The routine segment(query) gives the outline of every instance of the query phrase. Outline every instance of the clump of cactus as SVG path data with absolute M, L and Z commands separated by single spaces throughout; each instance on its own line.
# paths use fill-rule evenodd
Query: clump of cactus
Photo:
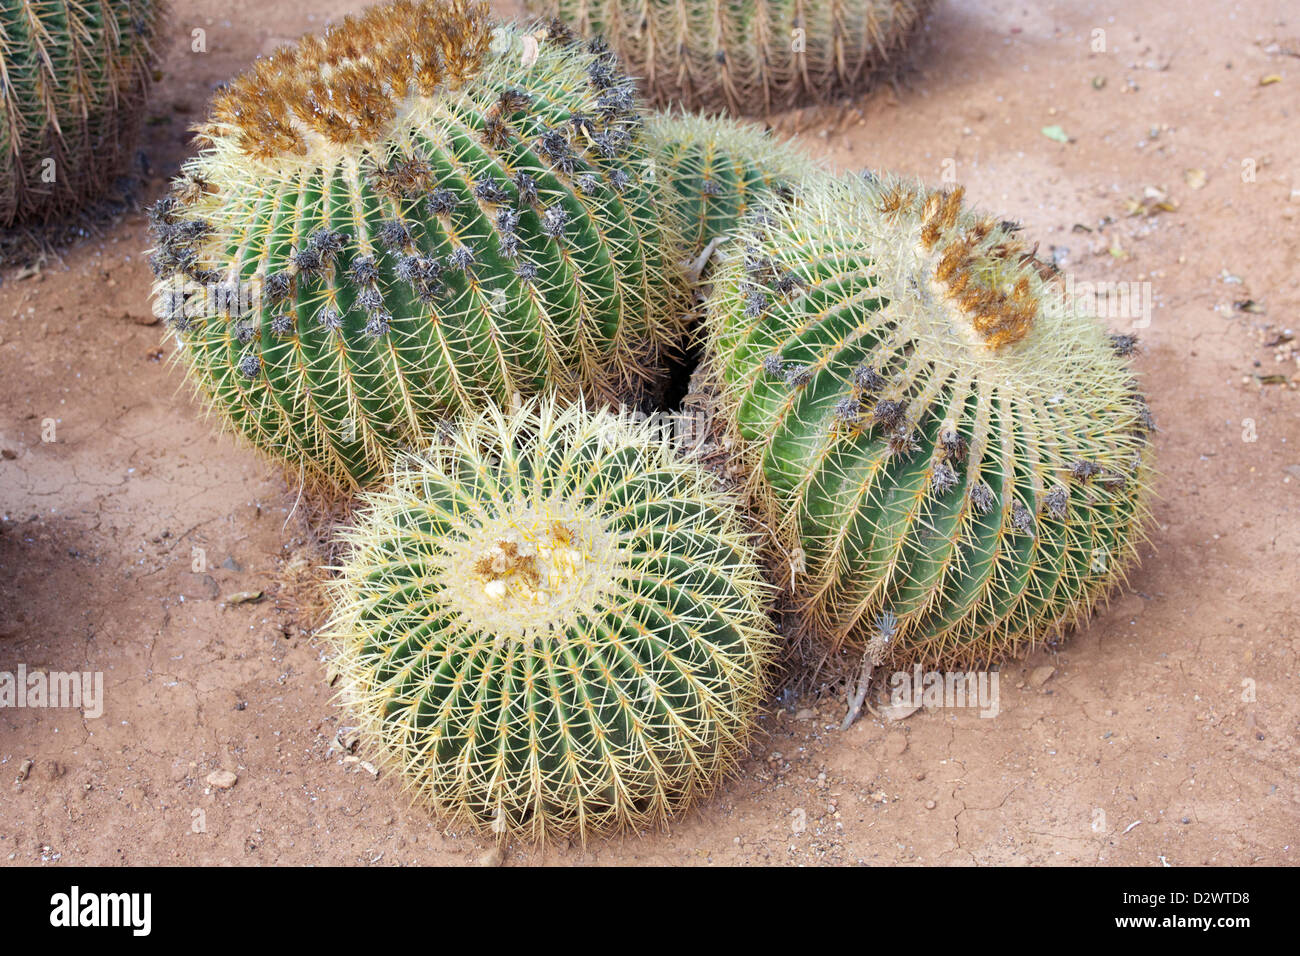
M 692 110 L 725 108 L 740 115 L 755 115 L 862 92 L 896 67 L 934 0 L 731 0 L 725 3 L 696 0 L 526 0 L 533 12 L 556 16 L 584 35 L 604 35 L 642 81 L 652 104 L 663 107 L 679 105 Z
M 1018 226 L 963 209 L 961 189 L 940 192 L 869 178 L 807 182 L 792 202 L 768 204 L 752 217 L 715 275 L 708 319 L 712 361 L 723 406 L 751 458 L 751 482 L 790 560 L 795 589 L 812 627 L 838 644 L 864 649 L 878 662 L 948 666 L 984 665 L 1025 651 L 1091 610 L 1134 562 L 1148 512 L 1152 419 L 1122 356 L 1132 348 L 1127 336 L 1109 337 L 1099 323 L 1061 297 L 1052 273 L 1014 234 Z
M 57 219 L 100 197 L 131 164 L 154 57 L 151 47 L 162 16 L 160 0 L 120 0 L 116 2 L 68 3 L 45 0 L 0 0 L 0 226 Z
M 656 113 L 647 118 L 647 141 L 658 175 L 663 176 L 674 193 L 677 218 L 681 220 L 687 253 L 698 255 L 713 239 L 723 236 L 736 227 L 751 208 L 768 193 L 786 194 L 806 173 L 813 161 L 792 146 L 779 141 L 757 124 L 723 118 L 686 114 Z
M 617 402 L 653 373 L 656 357 L 679 333 L 674 252 L 680 241 L 648 166 L 634 86 L 602 43 L 490 22 L 485 5 L 469 0 L 393 0 L 262 59 L 218 94 L 201 133 L 208 143 L 153 212 L 157 304 L 200 391 L 222 419 L 264 451 L 296 468 L 307 484 L 350 488 L 376 479 L 396 450 L 424 445 L 450 414 L 548 390 Z
M 735 502 L 695 465 L 678 459 L 650 427 L 625 415 L 542 399 L 507 415 L 494 408 L 464 420 L 424 453 L 399 459 L 391 488 L 363 496 L 364 507 L 349 532 L 329 628 L 346 700 L 383 760 L 440 813 L 482 829 L 529 835 L 589 834 L 656 823 L 708 792 L 744 752 L 775 645 L 763 607 L 766 590 Z

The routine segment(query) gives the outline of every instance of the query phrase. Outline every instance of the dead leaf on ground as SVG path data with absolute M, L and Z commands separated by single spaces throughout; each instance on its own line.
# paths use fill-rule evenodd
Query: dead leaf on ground
M 1126 200 L 1126 211 L 1129 216 L 1136 216 L 1143 215 L 1150 217 L 1163 212 L 1175 212 L 1179 205 L 1170 199 L 1166 190 L 1159 187 L 1149 186 L 1144 189 L 1141 200 L 1130 197 Z

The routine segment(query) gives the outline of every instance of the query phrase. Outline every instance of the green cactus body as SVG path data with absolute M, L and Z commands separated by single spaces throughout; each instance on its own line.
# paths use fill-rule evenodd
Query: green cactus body
M 711 355 L 722 404 L 751 457 L 751 483 L 793 561 L 797 593 L 818 632 L 896 664 L 983 665 L 1023 651 L 1089 611 L 1134 561 L 1148 509 L 1150 415 L 1123 360 L 1099 324 L 1062 299 L 1047 268 L 1014 238 L 1011 227 L 961 209 L 961 191 L 938 193 L 891 184 L 825 177 L 808 183 L 793 202 L 765 204 L 716 271 L 708 318 Z M 1128 337 L 1116 337 L 1121 353 L 1132 345 Z
M 309 484 L 348 488 L 375 479 L 397 448 L 427 443 L 445 415 L 550 389 L 614 401 L 626 398 L 679 331 L 671 253 L 680 241 L 647 168 L 633 86 L 600 47 L 538 38 L 514 27 L 493 27 L 480 3 L 395 0 L 260 62 L 219 96 L 203 133 L 211 145 L 186 166 L 175 190 L 154 209 L 156 301 L 200 390 L 222 419 L 264 451 L 296 468 Z
M 775 644 L 763 607 L 766 594 L 750 538 L 741 530 L 738 505 L 696 467 L 675 457 L 648 426 L 611 412 L 588 413 L 579 402 L 561 409 L 550 399 L 533 401 L 508 416 L 490 406 L 420 455 L 400 460 L 390 489 L 365 496 L 366 505 L 345 538 L 346 556 L 334 588 L 337 609 L 327 629 L 344 682 L 343 696 L 383 759 L 439 812 L 481 828 L 532 835 L 592 833 L 656 823 L 707 792 L 744 752 Z
M 681 221 L 688 254 L 699 254 L 711 240 L 731 232 L 760 198 L 774 191 L 787 191 L 815 164 L 795 148 L 778 141 L 758 125 L 724 118 L 658 113 L 647 119 L 647 141 L 659 175 L 665 177 L 675 194 L 677 216 Z
M 862 92 L 896 66 L 934 0 L 728 0 L 525 0 L 528 8 L 539 15 L 556 16 L 584 35 L 604 35 L 644 84 L 647 96 L 656 107 L 681 106 L 690 110 L 725 108 L 736 114 L 755 115 Z
M 131 162 L 154 57 L 151 46 L 159 26 L 162 4 L 156 0 L 93 0 L 75 4 L 64 0 L 0 0 L 0 226 L 56 219 L 99 197 Z

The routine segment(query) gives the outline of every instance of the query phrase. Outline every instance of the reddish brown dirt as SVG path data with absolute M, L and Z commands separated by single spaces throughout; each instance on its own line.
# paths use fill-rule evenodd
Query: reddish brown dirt
M 1065 643 L 1003 670 L 1001 715 L 985 721 L 972 710 L 923 710 L 893 725 L 869 715 L 841 733 L 842 697 L 773 709 L 742 776 L 664 832 L 574 848 L 510 845 L 507 863 L 920 863 L 1293 864 L 1300 830 L 1296 761 L 1300 714 L 1296 566 L 1300 535 L 1300 397 L 1290 384 L 1262 385 L 1252 375 L 1300 373 L 1261 344 L 1297 319 L 1300 79 L 1300 18 L 1289 0 L 1169 4 L 1156 0 L 944 0 L 924 37 L 919 69 L 899 91 L 773 120 L 840 167 L 890 167 L 939 185 L 950 168 L 976 204 L 1024 222 L 1027 234 L 1069 251 L 1063 267 L 1079 279 L 1151 282 L 1157 304 L 1136 363 L 1159 422 L 1160 495 L 1151 540 L 1129 590 Z M 0 669 L 103 671 L 108 703 L 99 720 L 68 710 L 0 710 L 0 860 L 16 863 L 453 863 L 478 859 L 489 842 L 450 831 L 332 743 L 346 722 L 332 703 L 322 656 L 288 586 L 317 556 L 302 509 L 277 473 L 206 423 L 159 352 L 160 330 L 135 321 L 149 316 L 144 217 L 133 213 L 46 262 L 40 274 L 0 286 Z M 156 173 L 146 192 L 156 196 L 186 151 L 185 133 L 213 88 L 258 54 L 360 3 L 178 0 L 144 143 Z M 1174 211 L 1127 215 L 1149 186 L 1166 190 Z M 232 790 L 210 789 L 204 778 L 222 768 L 239 776 Z M 226 595 L 259 589 L 264 601 L 227 606 Z M 205 29 L 208 53 L 190 52 L 193 29 Z M 1106 53 L 1090 50 L 1093 29 L 1106 30 Z M 1056 124 L 1072 139 L 1058 144 L 1040 131 Z M 194 548 L 204 549 L 208 571 L 193 572 Z M 1233 307 L 1252 299 L 1263 314 Z

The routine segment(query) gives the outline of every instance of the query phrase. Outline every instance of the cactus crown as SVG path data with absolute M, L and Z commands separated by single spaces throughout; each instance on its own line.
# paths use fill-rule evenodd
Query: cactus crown
M 790 201 L 772 200 L 751 217 L 715 277 L 707 321 L 724 405 L 751 454 L 753 489 L 778 526 L 783 546 L 804 551 L 806 569 L 797 583 L 813 624 L 834 639 L 864 645 L 888 630 L 889 657 L 898 662 L 987 663 L 1025 648 L 1059 625 L 1086 613 L 1133 562 L 1147 513 L 1150 417 L 1128 369 L 1100 325 L 1060 297 L 1050 273 L 1012 234 L 1012 227 L 962 209 L 959 192 L 939 193 L 891 181 L 811 177 Z
M 977 217 L 962 213 L 963 188 L 959 186 L 944 194 L 894 185 L 879 200 L 878 209 L 890 223 L 906 227 L 906 222 L 916 225 L 917 258 L 925 262 L 920 271 L 936 295 L 965 317 L 974 333 L 990 350 L 1019 341 L 1028 334 L 1041 305 L 1032 276 L 1045 268 L 1028 248 L 1012 236 L 1014 230 L 990 217 Z
M 213 99 L 211 120 L 200 129 L 210 142 L 232 136 L 245 153 L 265 160 L 281 152 L 306 156 L 313 145 L 323 142 L 338 146 L 378 141 L 411 97 L 432 97 L 441 86 L 456 87 L 481 70 L 492 34 L 487 5 L 477 0 L 399 0 L 370 8 L 358 17 L 348 17 L 319 36 L 307 36 L 297 43 L 282 47 L 230 83 Z
M 735 504 L 696 467 L 675 458 L 666 443 L 629 417 L 541 400 L 508 415 L 493 408 L 464 422 L 425 453 L 400 460 L 391 489 L 367 496 L 367 507 L 346 536 L 347 556 L 334 587 L 336 610 L 329 628 L 347 700 L 374 746 L 434 808 L 475 826 L 529 833 L 588 833 L 656 822 L 705 793 L 743 752 L 774 645 L 762 607 L 766 592 Z
M 487 26 L 481 4 L 452 0 L 397 0 L 268 58 L 218 97 L 203 152 L 187 163 L 171 194 L 153 209 L 156 309 L 166 317 L 192 379 L 219 416 L 261 449 L 294 467 L 309 484 L 347 489 L 375 479 L 397 448 L 426 444 L 445 415 L 550 389 L 611 401 L 629 401 L 656 372 L 656 357 L 678 341 L 677 221 L 649 170 L 634 87 L 605 48 L 514 26 Z

